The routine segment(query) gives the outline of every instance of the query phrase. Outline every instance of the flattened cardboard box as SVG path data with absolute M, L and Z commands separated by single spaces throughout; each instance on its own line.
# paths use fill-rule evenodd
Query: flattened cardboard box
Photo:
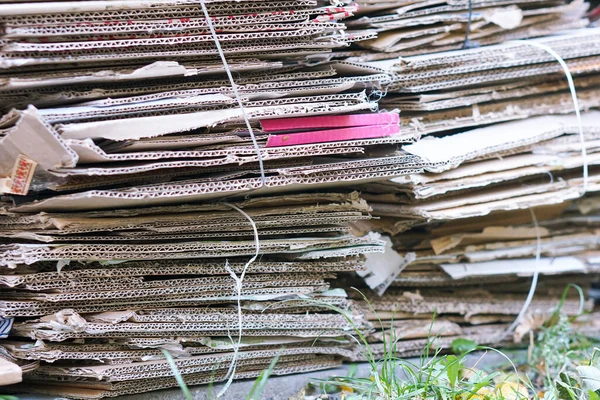
M 8 287 L 26 287 L 30 284 L 46 283 L 66 280 L 94 279 L 126 277 L 184 275 L 207 275 L 216 276 L 230 275 L 221 262 L 214 262 L 198 260 L 174 260 L 172 261 L 152 261 L 120 263 L 110 267 L 85 264 L 70 263 L 59 271 L 43 271 L 26 274 L 19 273 L 0 276 L 0 283 Z M 265 256 L 262 261 L 251 264 L 247 269 L 247 273 L 280 273 L 287 272 L 291 273 L 312 272 L 322 273 L 331 272 L 343 272 L 361 270 L 363 261 L 358 257 L 334 261 L 268 261 Z M 229 268 L 237 274 L 242 272 L 246 263 L 233 259 L 228 264 Z
M 485 46 L 510 40 L 522 39 L 550 35 L 560 31 L 585 27 L 589 22 L 583 17 L 588 7 L 584 2 L 578 1 L 567 4 L 563 2 L 549 2 L 534 4 L 530 2 L 483 2 L 472 5 L 472 12 L 467 13 L 470 5 L 463 3 L 433 1 L 417 2 L 412 4 L 388 2 L 374 4 L 367 1 L 360 1 L 359 17 L 350 19 L 345 23 L 352 29 L 373 29 L 378 31 L 378 38 L 359 42 L 358 45 L 371 51 L 356 52 L 349 55 L 351 59 L 363 62 L 387 58 L 400 57 L 462 49 L 466 39 L 480 46 Z M 469 28 L 468 37 L 465 31 Z
M 81 383 L 74 384 L 70 383 L 68 387 L 63 384 L 53 385 L 44 380 L 42 384 L 39 380 L 33 380 L 34 385 L 27 385 L 34 387 L 36 392 L 80 399 L 99 399 L 105 397 L 114 397 L 129 394 L 140 393 L 178 386 L 175 378 L 154 379 L 138 380 L 134 382 L 124 382 L 120 385 L 116 384 L 111 385 L 107 388 L 98 388 L 98 386 L 87 388 Z M 281 363 L 272 370 L 272 375 L 282 375 L 315 371 L 317 370 L 335 368 L 341 366 L 341 361 L 327 357 L 317 357 L 313 361 Z M 225 370 L 224 372 L 191 374 L 186 375 L 186 384 L 191 385 L 207 384 L 213 382 L 225 381 L 227 377 Z M 255 367 L 242 367 L 236 370 L 233 379 L 248 379 L 258 377 L 269 364 L 265 364 Z
M 104 299 L 97 304 L 90 302 L 61 303 L 43 304 L 37 301 L 0 301 L 0 311 L 3 316 L 37 317 L 56 313 L 68 308 L 80 313 L 96 313 L 114 311 L 120 311 L 134 307 L 139 309 L 148 308 L 177 307 L 193 307 L 213 305 L 226 305 L 238 300 L 228 294 L 220 296 L 196 296 L 190 299 L 188 294 L 178 298 L 174 296 L 165 296 L 161 299 L 156 300 L 150 299 L 139 299 L 135 300 L 129 299 L 125 302 Z M 264 289 L 258 293 L 250 293 L 241 297 L 243 312 L 252 311 L 270 312 L 271 309 L 285 309 L 289 312 L 304 313 L 308 311 L 322 311 L 323 307 L 315 306 L 315 301 L 329 305 L 334 305 L 341 309 L 348 309 L 349 305 L 346 299 L 346 292 L 334 289 L 325 291 L 321 288 L 296 288 L 276 291 Z M 285 308 L 278 300 L 282 298 L 286 299 Z M 308 298 L 312 299 L 308 305 L 302 299 Z M 314 290 L 321 290 L 319 293 Z

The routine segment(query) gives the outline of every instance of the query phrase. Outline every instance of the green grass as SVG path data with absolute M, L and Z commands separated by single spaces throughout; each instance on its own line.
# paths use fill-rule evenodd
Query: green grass
M 580 287 L 571 284 L 565 291 L 554 312 L 532 336 L 528 356 L 517 362 L 503 352 L 490 347 L 480 346 L 468 339 L 456 339 L 452 344 L 452 354 L 442 354 L 442 349 L 433 346 L 439 334 L 432 337 L 431 332 L 435 315 L 431 323 L 427 343 L 417 361 L 413 362 L 397 357 L 398 340 L 395 329 L 383 329 L 383 357 L 377 358 L 364 331 L 354 323 L 353 319 L 346 311 L 325 303 L 315 302 L 344 316 L 354 329 L 353 338 L 369 364 L 369 377 L 358 377 L 356 366 L 349 366 L 347 376 L 335 377 L 325 380 L 313 380 L 306 390 L 306 399 L 383 400 L 511 400 L 534 399 L 555 400 L 600 400 L 600 349 L 594 341 L 575 332 L 573 323 L 577 317 L 568 317 L 560 311 L 570 289 L 575 288 L 579 294 L 583 306 L 583 293 Z M 278 355 L 256 380 L 245 400 L 258 400 L 278 360 Z M 163 350 L 184 396 L 188 400 L 192 397 L 170 354 Z M 479 367 L 487 353 L 496 353 L 506 361 L 494 370 Z M 479 356 L 478 360 L 473 367 L 468 367 L 467 359 Z M 363 295 L 373 314 L 377 315 L 367 298 Z M 379 320 L 381 327 L 386 326 Z
M 582 312 L 582 308 L 578 316 L 568 317 L 560 311 L 570 287 L 576 289 L 583 305 L 583 292 L 578 286 L 569 285 L 564 292 L 556 310 L 539 330 L 529 349 L 527 363 L 523 364 L 523 369 L 536 385 L 539 391 L 544 394 L 544 399 L 566 399 L 570 400 L 585 399 L 596 399 L 600 392 L 600 352 L 594 341 L 576 332 L 573 323 Z
M 524 359 L 517 365 L 504 353 L 496 349 L 479 345 L 467 339 L 456 339 L 452 345 L 453 354 L 442 354 L 440 348 L 434 348 L 436 336 L 430 336 L 420 358 L 414 363 L 397 357 L 397 340 L 394 329 L 388 329 L 382 358 L 376 360 L 369 343 L 359 329 L 355 329 L 361 349 L 371 367 L 369 376 L 365 378 L 357 377 L 354 372 L 344 377 L 335 377 L 325 380 L 314 380 L 309 387 L 307 399 L 328 398 L 342 398 L 348 400 L 368 399 L 381 400 L 415 399 L 420 400 L 509 400 L 542 398 L 546 400 L 577 400 L 581 399 L 600 400 L 600 351 L 591 340 L 576 333 L 573 326 L 575 317 L 569 318 L 560 312 L 569 290 L 573 287 L 579 292 L 583 306 L 583 292 L 578 286 L 570 285 L 565 291 L 555 311 L 533 337 L 528 359 Z M 503 367 L 492 370 L 466 366 L 468 356 L 475 356 L 475 352 L 483 354 L 476 365 L 482 364 L 481 360 L 487 353 L 495 352 L 506 360 Z M 374 315 L 376 314 L 365 297 Z
M 267 369 L 263 370 L 257 378 L 246 398 L 246 400 L 260 400 L 262 392 L 278 361 L 281 354 L 277 354 L 270 363 Z M 170 367 L 183 395 L 186 400 L 193 400 L 193 397 L 185 381 L 184 376 L 180 372 L 174 361 L 172 355 L 166 350 L 162 350 L 163 354 L 168 362 Z M 217 398 L 217 396 L 212 394 L 212 391 L 214 382 L 211 382 L 208 386 L 207 399 Z M 214 376 L 219 365 L 218 364 L 212 374 Z M 0 395 L 0 400 L 3 400 L 1 396 Z M 8 400 L 14 400 L 12 399 L 5 399 Z

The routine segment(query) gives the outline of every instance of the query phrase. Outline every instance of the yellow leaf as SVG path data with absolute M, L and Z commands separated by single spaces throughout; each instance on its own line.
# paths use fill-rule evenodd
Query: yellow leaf
M 488 387 L 481 387 L 476 393 L 476 394 L 484 396 L 492 394 L 492 389 Z
M 529 399 L 529 394 L 527 388 L 523 385 L 515 382 L 502 382 L 497 385 L 496 390 L 497 395 L 506 400 L 510 400 Z
M 463 394 L 463 399 L 476 400 L 484 400 L 489 397 L 493 395 L 493 392 L 491 388 L 487 387 L 482 387 L 474 394 L 467 393 Z
M 342 392 L 347 393 L 354 393 L 354 392 L 353 388 L 345 385 L 342 385 L 341 388 Z

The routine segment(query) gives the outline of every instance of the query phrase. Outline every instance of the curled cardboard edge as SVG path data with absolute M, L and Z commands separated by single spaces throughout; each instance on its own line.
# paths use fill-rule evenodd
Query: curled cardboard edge
M 450 169 L 457 163 L 498 150 L 504 150 L 534 143 L 544 139 L 548 139 L 562 135 L 574 121 L 572 114 L 567 116 L 544 116 L 509 122 L 494 125 L 440 138 L 429 138 L 402 148 L 411 154 L 416 155 L 429 162 L 450 162 L 446 164 L 436 165 L 436 172 L 441 172 L 439 168 Z M 584 115 L 584 124 L 596 125 L 600 119 L 600 112 L 589 112 Z
M 73 76 L 53 76 L 45 78 L 22 78 L 18 76 L 4 79 L 0 79 L 0 91 L 5 91 L 52 86 L 57 86 L 66 84 L 71 85 L 81 83 L 93 83 L 116 82 L 134 80 L 140 80 L 153 78 L 166 77 L 187 76 L 196 74 L 195 68 L 188 69 L 184 66 L 175 61 L 159 61 L 137 68 L 117 68 L 90 72 Z
M 10 4 L 4 5 L 0 15 L 4 16 L 40 14 L 100 12 L 115 11 L 151 10 L 158 8 L 163 8 L 193 6 L 197 4 L 197 1 L 185 0 L 154 0 L 151 2 L 140 0 L 117 0 L 111 1 L 99 0 L 85 2 L 75 1 L 57 1 L 41 3 L 26 3 Z M 205 3 L 216 3 L 223 2 L 223 0 L 204 0 Z M 246 3 L 260 2 L 260 0 L 245 0 Z
M 514 274 L 522 276 L 531 276 L 535 271 L 544 274 L 583 273 L 587 272 L 584 263 L 580 260 L 574 257 L 567 257 L 543 258 L 537 262 L 535 259 L 522 259 L 500 260 L 470 263 L 450 264 L 441 264 L 441 268 L 454 279 L 461 279 L 473 277 Z
M 19 118 L 14 125 L 0 141 L 0 180 L 4 187 L 10 188 L 15 178 L 14 173 L 16 164 L 21 160 L 26 160 L 32 166 L 38 165 L 45 170 L 67 167 L 74 167 L 78 160 L 78 156 L 62 139 L 54 129 L 43 121 L 35 107 L 31 106 L 19 113 Z M 34 171 L 30 171 L 29 181 Z M 23 193 L 17 194 L 26 194 L 26 189 Z
M 0 358 L 0 386 L 10 385 L 22 382 L 22 371 L 20 367 L 16 364 L 9 361 L 1 357 Z

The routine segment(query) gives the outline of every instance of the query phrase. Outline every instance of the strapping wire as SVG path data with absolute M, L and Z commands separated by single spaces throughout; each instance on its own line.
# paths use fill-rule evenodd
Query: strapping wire
M 511 41 L 505 42 L 506 44 L 527 45 L 542 49 L 554 57 L 561 66 L 566 77 L 570 91 L 577 119 L 581 146 L 581 152 L 583 164 L 583 185 L 580 194 L 582 197 L 587 192 L 588 186 L 588 178 L 589 172 L 585 139 L 579 104 L 573 78 L 568 66 L 562 57 L 550 47 L 542 43 L 530 41 L 522 41 Z M 534 273 L 528 295 L 522 308 L 516 318 L 507 330 L 504 332 L 503 337 L 511 333 L 519 324 L 526 313 L 532 301 L 537 287 L 539 276 L 539 264 L 541 256 L 541 241 L 539 227 L 534 211 L 530 209 L 532 219 L 536 229 L 537 242 L 536 251 L 536 257 Z
M 247 269 L 258 257 L 260 252 L 260 242 L 257 228 L 255 223 L 248 214 L 236 206 L 228 203 L 222 203 L 242 214 L 249 221 L 253 228 L 255 247 L 255 254 L 245 265 L 239 277 L 236 274 L 226 262 L 225 268 L 235 282 L 238 314 L 238 335 L 237 342 L 232 341 L 234 352 L 230 366 L 227 373 L 227 382 L 217 395 L 217 397 L 221 397 L 229 388 L 233 381 L 236 372 L 237 362 L 243 334 L 243 318 L 241 302 L 243 283 Z M 262 154 L 241 98 L 230 68 L 214 27 L 204 0 L 200 0 L 201 7 L 218 52 L 240 109 L 257 155 L 260 171 L 261 183 L 261 187 L 265 187 L 266 179 Z
M 542 43 L 531 41 L 508 41 L 507 44 L 512 44 L 527 45 L 542 49 L 555 58 L 562 68 L 567 80 L 577 120 L 581 147 L 581 152 L 583 164 L 583 186 L 581 195 L 583 196 L 587 191 L 588 187 L 588 176 L 589 176 L 586 144 L 583 130 L 583 126 L 579 104 L 573 78 L 568 66 L 563 58 L 555 51 L 550 47 Z
M 261 187 L 266 185 L 266 179 L 262 155 L 261 151 L 255 136 L 236 84 L 219 40 L 204 0 L 200 0 L 200 4 L 201 6 L 216 47 L 227 75 L 232 87 L 232 90 L 236 98 L 247 128 L 252 140 L 254 148 L 257 154 L 261 177 Z
M 471 41 L 469 38 L 469 33 L 470 35 L 472 21 L 473 7 L 472 0 L 468 0 L 468 18 L 466 30 L 465 34 L 465 38 L 463 44 L 462 49 L 476 48 L 480 46 L 478 42 Z
M 238 318 L 238 334 L 237 343 L 233 342 L 234 354 L 229 368 L 227 373 L 228 379 L 225 385 L 217 395 L 218 398 L 223 395 L 228 389 L 233 381 L 237 364 L 237 360 L 242 339 L 243 331 L 243 317 L 241 303 L 243 285 L 243 281 L 248 268 L 258 257 L 260 252 L 260 244 L 257 226 L 251 217 L 244 211 L 235 205 L 227 203 L 222 203 L 225 205 L 235 210 L 244 216 L 250 223 L 253 229 L 255 248 L 255 254 L 244 266 L 239 278 L 237 275 L 229 266 L 227 262 L 225 267 L 227 271 L 234 280 L 236 285 L 236 291 Z
M 539 278 L 539 265 L 541 257 L 541 241 L 540 228 L 535 213 L 533 209 L 529 209 L 534 226 L 536 230 L 536 250 L 534 272 L 531 285 L 526 299 L 519 313 L 513 322 L 505 332 L 503 336 L 504 338 L 515 330 L 528 310 L 535 294 Z

